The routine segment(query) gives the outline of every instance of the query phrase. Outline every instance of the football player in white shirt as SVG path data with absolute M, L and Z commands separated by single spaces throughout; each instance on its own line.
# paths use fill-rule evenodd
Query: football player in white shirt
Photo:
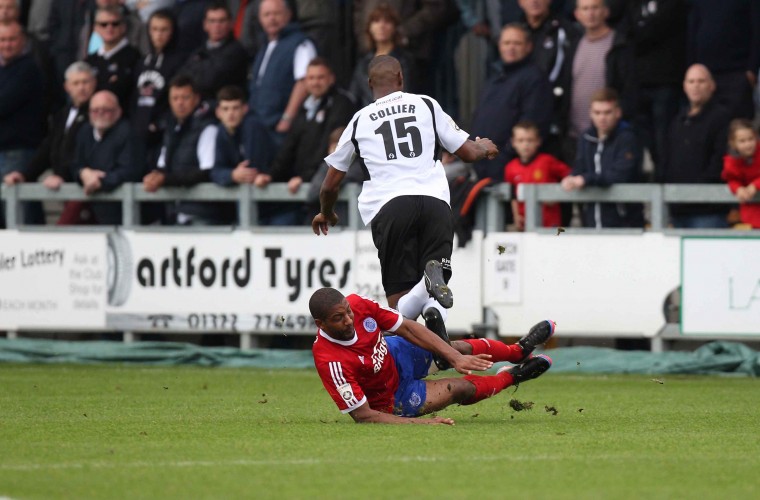
M 359 157 L 368 175 L 359 198 L 359 209 L 364 223 L 370 226 L 381 264 L 382 280 L 389 306 L 397 309 L 406 317 L 415 319 L 422 313 L 429 328 L 448 341 L 444 323 L 448 310 L 453 304 L 453 297 L 447 283 L 451 275 L 450 259 L 453 247 L 453 217 L 450 207 L 449 188 L 440 158 L 442 149 L 452 152 L 468 163 L 498 155 L 497 147 L 487 138 L 468 139 L 468 133 L 461 130 L 433 98 L 403 92 L 403 76 L 399 62 L 391 56 L 376 56 L 369 65 L 369 85 L 376 100 L 355 114 L 341 137 L 336 151 L 324 159 L 330 167 L 320 192 L 321 209 L 311 222 L 315 234 L 325 234 L 339 221 L 334 209 L 342 180 L 355 157 Z

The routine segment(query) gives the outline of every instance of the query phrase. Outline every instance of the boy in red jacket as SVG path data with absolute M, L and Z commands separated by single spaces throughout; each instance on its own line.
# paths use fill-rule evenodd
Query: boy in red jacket
M 518 156 L 507 164 L 504 171 L 504 180 L 515 187 L 515 197 L 512 201 L 512 208 L 515 225 L 519 231 L 524 230 L 525 214 L 524 202 L 518 201 L 521 196 L 520 185 L 524 183 L 543 183 L 558 182 L 571 173 L 571 168 L 561 161 L 548 154 L 537 152 L 541 144 L 541 139 L 538 127 L 533 123 L 526 121 L 522 121 L 513 126 L 511 143 Z M 544 227 L 553 227 L 561 225 L 561 211 L 559 203 L 544 203 L 542 209 Z

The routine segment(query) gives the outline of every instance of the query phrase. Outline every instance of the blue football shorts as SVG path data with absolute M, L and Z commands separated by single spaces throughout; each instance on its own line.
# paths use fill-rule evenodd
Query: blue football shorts
M 390 352 L 395 362 L 399 376 L 399 386 L 394 395 L 394 414 L 406 417 L 417 417 L 426 400 L 426 388 L 425 383 L 422 379 L 426 377 L 433 357 L 431 353 L 398 336 L 386 336 L 386 341 Z

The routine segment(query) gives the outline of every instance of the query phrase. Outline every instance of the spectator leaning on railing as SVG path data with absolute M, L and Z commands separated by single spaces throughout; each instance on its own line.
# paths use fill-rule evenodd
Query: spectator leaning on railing
M 640 181 L 641 150 L 635 134 L 627 123 L 621 120 L 622 114 L 617 94 L 613 89 L 603 88 L 592 94 L 589 114 L 592 124 L 579 139 L 572 175 L 562 179 L 562 186 L 565 190 L 570 191 L 590 186 L 607 187 L 620 183 L 635 183 Z M 588 203 L 583 206 L 582 222 L 584 227 L 594 228 L 617 227 L 643 227 L 642 208 L 639 203 Z
M 109 91 L 99 91 L 91 99 L 89 109 L 90 122 L 82 127 L 77 136 L 76 157 L 73 168 L 74 177 L 83 187 L 85 194 L 91 195 L 103 191 L 107 192 L 115 189 L 125 182 L 134 182 L 139 180 L 141 173 L 135 163 L 133 156 L 134 145 L 131 128 L 127 121 L 122 118 L 122 112 L 115 94 Z M 91 206 L 95 220 L 98 224 L 120 224 L 122 220 L 121 203 L 93 202 Z
M 64 182 L 74 181 L 72 168 L 76 153 L 76 142 L 79 130 L 87 123 L 89 115 L 89 101 L 95 90 L 96 83 L 94 69 L 86 63 L 79 61 L 71 64 L 65 74 L 64 87 L 69 98 L 70 105 L 59 110 L 52 118 L 50 130 L 30 162 L 18 169 L 6 174 L 4 182 L 9 185 L 24 182 L 35 182 L 47 169 L 52 169 L 52 173 L 44 178 L 42 182 L 45 187 L 51 190 L 58 190 Z M 86 204 L 79 201 L 67 201 L 57 224 L 79 224 L 85 222 L 83 210 Z

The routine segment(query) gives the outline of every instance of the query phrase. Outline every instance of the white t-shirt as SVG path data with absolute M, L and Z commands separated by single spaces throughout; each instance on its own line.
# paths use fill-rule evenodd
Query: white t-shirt
M 370 180 L 364 182 L 358 202 L 363 222 L 368 225 L 384 204 L 395 197 L 407 195 L 424 195 L 434 197 L 450 203 L 449 190 L 444 168 L 439 160 L 441 147 L 452 153 L 458 150 L 468 138 L 468 134 L 459 128 L 450 116 L 446 114 L 435 100 L 427 96 L 397 91 L 368 105 L 354 115 L 340 138 L 336 151 L 324 159 L 328 164 L 338 170 L 346 172 L 357 155 L 361 158 L 369 174 Z

